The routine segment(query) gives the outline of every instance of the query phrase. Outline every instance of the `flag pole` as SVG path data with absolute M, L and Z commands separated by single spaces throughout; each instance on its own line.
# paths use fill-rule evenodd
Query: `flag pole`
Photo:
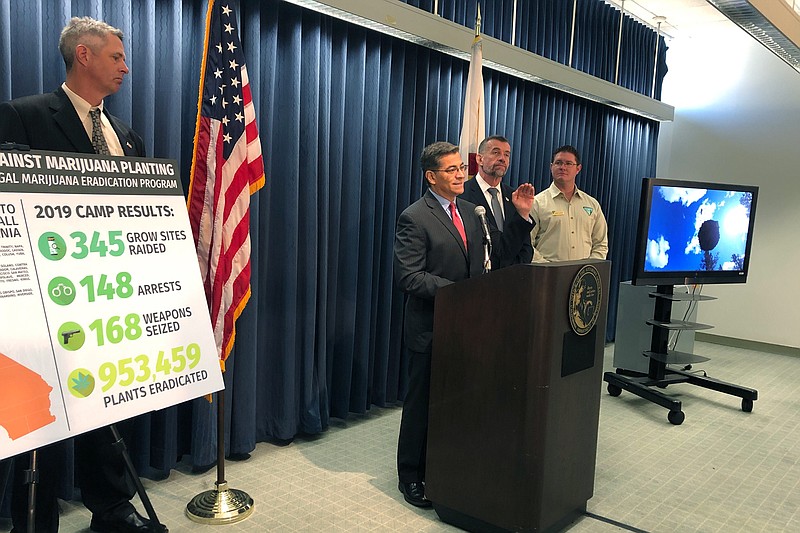
M 224 524 L 235 523 L 248 517 L 254 509 L 254 501 L 245 491 L 229 488 L 225 476 L 224 418 L 224 389 L 217 392 L 217 480 L 214 489 L 202 492 L 193 498 L 186 507 L 186 515 L 193 521 L 206 524 Z
M 187 207 L 209 306 L 211 321 L 223 372 L 226 358 L 231 354 L 236 333 L 235 323 L 251 296 L 250 279 L 250 196 L 264 184 L 264 169 L 251 92 L 234 9 L 230 5 L 209 0 L 207 13 L 192 167 Z M 217 392 L 217 478 L 214 488 L 196 496 L 186 505 L 186 515 L 193 521 L 206 524 L 229 524 L 245 519 L 254 509 L 253 499 L 244 491 L 229 488 L 225 476 L 225 389 Z M 223 72 L 232 83 L 221 84 Z

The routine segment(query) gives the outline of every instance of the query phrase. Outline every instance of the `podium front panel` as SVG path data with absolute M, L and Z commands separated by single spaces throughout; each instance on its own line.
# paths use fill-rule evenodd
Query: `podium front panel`
M 437 295 L 434 327 L 427 463 L 426 493 L 437 508 L 448 509 L 445 520 L 453 522 L 453 513 L 464 518 L 459 527 L 482 529 L 541 531 L 561 522 L 565 518 L 583 510 L 593 491 L 606 316 L 606 299 L 610 268 L 608 261 L 584 261 L 514 266 L 443 288 Z M 570 323 L 570 291 L 576 275 L 587 264 L 593 265 L 601 280 L 600 299 L 594 327 L 584 335 L 575 334 Z

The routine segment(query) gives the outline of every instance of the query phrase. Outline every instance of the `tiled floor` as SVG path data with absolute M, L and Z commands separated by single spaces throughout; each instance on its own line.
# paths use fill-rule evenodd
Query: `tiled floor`
M 621 531 L 676 532 L 800 532 L 800 358 L 699 343 L 694 350 L 712 358 L 701 366 L 710 376 L 758 389 L 759 397 L 751 414 L 742 412 L 737 398 L 685 384 L 670 386 L 666 391 L 682 399 L 686 420 L 680 427 L 669 424 L 664 409 L 625 392 L 617 399 L 602 392 L 595 490 L 586 515 L 567 529 L 572 533 Z M 401 409 L 373 409 L 369 415 L 334 422 L 326 433 L 314 439 L 299 439 L 284 448 L 260 443 L 248 461 L 226 463 L 226 475 L 231 487 L 245 491 L 256 501 L 253 515 L 238 523 L 225 526 L 196 525 L 184 516 L 185 505 L 196 495 L 214 487 L 215 471 L 196 476 L 178 469 L 164 482 L 144 482 L 160 518 L 174 532 L 223 530 L 293 532 L 370 531 L 383 532 L 406 531 L 435 532 L 458 531 L 438 520 L 435 513 L 406 505 L 397 489 L 394 458 Z M 61 532 L 88 531 L 89 513 L 79 504 L 65 503 Z M 610 369 L 613 347 L 606 348 L 606 366 Z

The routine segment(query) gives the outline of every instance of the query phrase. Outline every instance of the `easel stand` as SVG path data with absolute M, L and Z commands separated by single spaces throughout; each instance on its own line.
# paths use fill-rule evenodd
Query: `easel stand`
M 642 353 L 649 358 L 648 374 L 618 368 L 615 372 L 605 372 L 603 380 L 608 383 L 607 390 L 611 396 L 619 396 L 625 390 L 668 409 L 668 420 L 675 425 L 679 425 L 686 419 L 680 401 L 653 388 L 664 389 L 671 384 L 688 383 L 742 398 L 741 409 L 745 412 L 751 412 L 758 393 L 755 389 L 748 388 L 715 379 L 668 367 L 668 365 L 685 365 L 690 369 L 692 363 L 708 361 L 708 358 L 684 352 L 668 350 L 669 332 L 677 330 L 696 330 L 709 329 L 714 326 L 671 319 L 671 306 L 673 301 L 691 301 L 712 300 L 716 298 L 707 296 L 688 294 L 674 295 L 673 285 L 659 285 L 656 292 L 649 294 L 656 299 L 654 317 L 646 323 L 653 327 L 650 350 Z
M 109 428 L 114 440 L 112 446 L 123 458 L 126 468 L 134 483 L 148 517 L 158 531 L 165 533 L 169 531 L 165 525 L 160 523 L 143 485 L 135 469 L 123 439 L 115 425 L 111 424 Z M 36 497 L 36 486 L 39 481 L 39 474 L 37 464 L 37 450 L 31 450 L 30 455 L 30 467 L 25 473 L 25 482 L 28 486 L 28 510 L 27 533 L 34 533 L 35 529 Z
M 168 528 L 158 520 L 155 510 L 151 503 L 139 476 L 138 475 L 133 464 L 124 441 L 115 424 L 111 424 L 109 427 L 112 433 L 114 440 L 114 447 L 121 455 L 125 463 L 128 472 L 133 480 L 148 517 L 151 521 L 156 529 L 164 533 L 168 533 Z
M 4 459 L 0 461 L 0 494 L 4 494 L 6 487 L 11 476 L 12 464 L 11 459 Z
M 36 487 L 38 483 L 38 478 L 39 474 L 38 469 L 38 451 L 35 449 L 30 452 L 30 466 L 29 470 L 25 471 L 25 482 L 28 486 L 28 506 L 27 529 L 27 533 L 34 533 L 35 529 L 36 499 Z

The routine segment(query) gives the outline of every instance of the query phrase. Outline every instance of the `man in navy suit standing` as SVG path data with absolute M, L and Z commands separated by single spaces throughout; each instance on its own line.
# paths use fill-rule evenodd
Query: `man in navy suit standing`
M 446 142 L 436 142 L 424 148 L 421 158 L 421 166 L 429 188 L 421 198 L 403 211 L 398 220 L 394 245 L 394 277 L 399 288 L 407 294 L 404 324 L 404 343 L 409 352 L 409 383 L 403 409 L 398 445 L 398 466 L 399 488 L 407 502 L 418 507 L 431 507 L 431 502 L 425 498 L 425 468 L 434 306 L 434 298 L 439 288 L 481 274 L 484 266 L 483 232 L 474 204 L 457 197 L 463 192 L 466 168 L 461 159 L 458 147 Z M 534 189 L 530 183 L 524 183 L 510 195 L 512 208 L 506 214 L 504 232 L 492 230 L 492 265 L 509 265 L 530 238 L 533 222 L 529 215 L 533 203 Z
M 510 186 L 501 182 L 510 167 L 511 149 L 508 139 L 499 135 L 494 135 L 484 139 L 479 145 L 476 160 L 478 167 L 478 172 L 473 179 L 466 181 L 464 185 L 464 193 L 459 197 L 474 204 L 482 206 L 486 209 L 488 225 L 503 232 L 506 214 L 515 210 L 510 197 L 513 191 Z M 526 243 L 514 259 L 514 264 L 525 263 L 530 263 L 533 257 L 533 248 L 530 243 Z
M 84 17 L 72 19 L 62 32 L 58 45 L 66 66 L 66 81 L 52 93 L 24 97 L 0 104 L 0 142 L 13 142 L 26 145 L 32 149 L 70 152 L 97 153 L 92 141 L 93 127 L 92 115 L 96 113 L 109 155 L 145 156 L 142 138 L 125 124 L 104 109 L 103 98 L 117 92 L 129 70 L 126 63 L 121 31 L 103 22 Z
M 0 142 L 13 142 L 38 150 L 104 154 L 116 156 L 145 156 L 144 146 L 140 135 L 104 109 L 103 98 L 117 92 L 128 73 L 122 31 L 103 22 L 86 17 L 71 19 L 60 35 L 59 46 L 66 67 L 66 81 L 52 93 L 24 97 L 0 104 Z M 97 532 L 154 532 L 162 529 L 139 514 L 130 501 L 135 493 L 135 486 L 129 475 L 108 426 L 75 437 L 75 457 L 76 477 L 84 503 L 92 513 L 90 529 Z M 58 531 L 57 488 L 67 448 L 63 442 L 40 448 L 38 455 L 39 480 L 37 487 L 36 531 Z M 27 531 L 27 492 L 24 484 L 25 472 L 28 467 L 28 453 L 14 457 L 14 484 L 12 502 L 12 521 L 15 533 Z M 120 432 L 126 433 L 126 423 L 119 423 Z

